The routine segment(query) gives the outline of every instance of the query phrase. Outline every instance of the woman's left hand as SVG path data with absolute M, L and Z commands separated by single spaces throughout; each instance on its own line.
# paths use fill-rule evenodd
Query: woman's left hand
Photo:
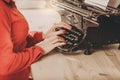
M 63 27 L 69 29 L 70 31 L 71 27 L 71 26 L 65 23 L 62 22 L 58 24 L 54 24 L 52 27 L 48 32 L 43 35 L 44 40 L 45 39 L 48 38 L 52 36 L 63 34 L 66 32 L 64 30 L 56 31 L 54 30 L 59 27 Z

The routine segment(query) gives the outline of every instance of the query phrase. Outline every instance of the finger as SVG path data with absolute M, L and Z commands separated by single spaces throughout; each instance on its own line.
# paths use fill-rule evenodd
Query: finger
M 66 44 L 65 42 L 57 42 L 59 43 L 55 43 L 54 46 L 54 47 L 58 47 L 63 45 L 67 45 Z
M 59 30 L 61 31 L 52 32 L 50 36 L 58 36 L 58 35 L 66 33 L 66 30 Z
M 62 22 L 60 23 L 66 26 L 65 28 L 70 29 L 70 31 L 72 27 L 68 24 L 64 22 Z
M 66 41 L 64 39 L 58 36 L 53 36 L 51 37 L 50 37 L 44 40 L 48 41 L 46 42 L 52 42 L 50 43 L 61 41 Z
M 51 43 L 54 44 L 58 42 L 65 42 L 65 40 L 64 39 L 59 37 L 59 38 L 53 40 Z

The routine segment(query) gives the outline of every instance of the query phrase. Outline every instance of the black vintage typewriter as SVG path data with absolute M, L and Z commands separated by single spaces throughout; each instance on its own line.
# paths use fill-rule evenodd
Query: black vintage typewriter
M 61 35 L 58 35 L 63 38 L 64 38 L 67 43 L 66 45 L 59 47 L 58 46 L 59 51 L 65 53 L 69 53 L 67 52 L 71 53 L 75 51 L 76 51 L 76 49 L 83 41 L 86 35 L 85 35 L 83 31 L 78 29 L 74 26 L 71 25 L 72 29 L 70 30 L 67 29 L 62 27 L 56 28 L 56 31 L 63 30 L 65 30 L 67 32 Z
M 78 50 L 84 50 L 84 54 L 86 54 L 88 55 L 92 53 L 92 50 L 103 45 L 113 44 L 116 43 L 120 43 L 120 33 L 119 35 L 120 29 L 120 11 L 119 9 L 108 6 L 107 6 L 105 10 L 102 9 L 96 6 L 85 3 L 83 2 L 85 1 L 77 0 L 53 0 L 53 4 L 59 8 L 58 12 L 60 13 L 62 20 L 62 21 L 67 23 L 71 25 L 72 26 L 72 30 L 68 30 L 62 27 L 60 28 L 56 28 L 56 31 L 63 29 L 66 30 L 66 33 L 62 35 L 58 35 L 64 38 L 66 40 L 67 44 L 63 46 L 58 47 L 58 50 L 63 53 L 69 53 L 74 52 Z M 94 25 L 91 25 L 92 24 Z

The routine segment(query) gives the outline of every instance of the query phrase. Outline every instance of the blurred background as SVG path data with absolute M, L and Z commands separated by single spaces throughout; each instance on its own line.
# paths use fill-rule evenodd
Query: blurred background
M 49 4 L 49 0 L 15 0 L 15 2 L 18 8 L 25 17 L 27 20 L 29 24 L 30 30 L 31 31 L 42 31 L 46 32 L 53 24 L 58 23 L 61 21 L 61 17 L 60 16 L 55 10 L 51 9 Z

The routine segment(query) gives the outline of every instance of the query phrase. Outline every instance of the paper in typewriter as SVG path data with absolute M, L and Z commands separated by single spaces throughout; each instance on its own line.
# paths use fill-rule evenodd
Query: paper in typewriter
M 109 0 L 85 0 L 85 3 L 96 6 L 104 10 L 105 10 L 108 4 Z

